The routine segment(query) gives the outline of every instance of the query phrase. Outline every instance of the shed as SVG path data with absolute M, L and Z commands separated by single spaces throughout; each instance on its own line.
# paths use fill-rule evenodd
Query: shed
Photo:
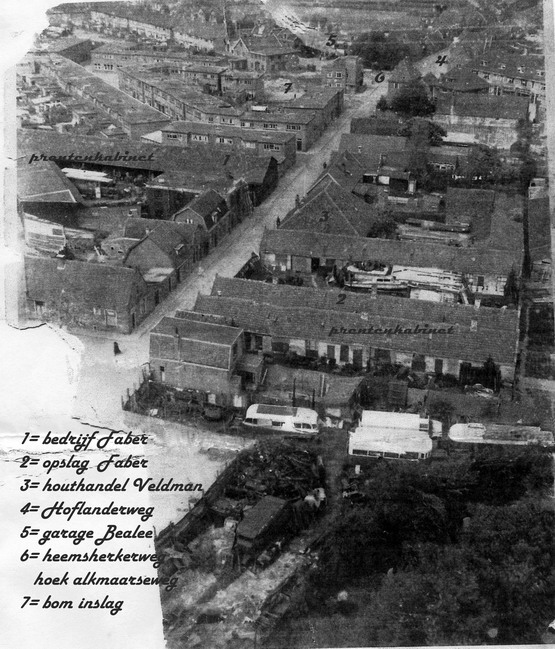
M 272 533 L 282 526 L 288 516 L 289 502 L 272 496 L 266 496 L 251 509 L 246 512 L 243 519 L 237 527 L 237 544 L 239 548 L 247 552 L 262 547 L 269 540 Z

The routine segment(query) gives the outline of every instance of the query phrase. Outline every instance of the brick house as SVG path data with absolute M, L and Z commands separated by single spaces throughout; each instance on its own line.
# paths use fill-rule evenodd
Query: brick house
M 359 92 L 363 89 L 364 83 L 364 69 L 361 57 L 349 55 L 337 58 L 330 62 L 322 64 L 322 85 L 329 87 L 341 88 L 346 92 Z
M 85 328 L 130 334 L 135 328 L 153 309 L 155 305 L 147 285 L 138 270 L 129 268 L 55 258 L 44 258 L 25 256 L 26 292 L 27 296 L 26 313 L 29 318 L 46 322 L 50 321 L 59 322 L 69 328 Z
M 401 364 L 419 372 L 448 373 L 462 379 L 473 369 L 481 368 L 490 356 L 499 368 L 503 379 L 513 381 L 518 344 L 519 310 L 443 304 L 388 296 L 363 295 L 311 288 L 289 286 L 218 277 L 211 295 L 199 295 L 194 309 L 201 314 L 222 316 L 245 331 L 246 349 L 258 349 L 279 355 L 294 352 L 300 356 L 312 358 L 326 357 L 341 365 L 348 363 L 359 369 L 378 367 L 383 364 Z
M 181 318 L 164 317 L 152 330 L 150 336 L 150 367 L 155 380 L 166 385 L 184 390 L 193 389 L 208 393 L 208 401 L 220 405 L 231 405 L 241 391 L 241 378 L 236 372 L 239 362 L 244 350 L 243 330 L 238 327 L 212 323 L 188 318 L 183 313 Z
M 218 193 L 213 190 L 207 190 L 195 198 L 183 208 L 173 215 L 172 220 L 177 224 L 187 224 L 197 226 L 204 232 L 205 247 L 205 252 L 217 245 L 232 229 L 231 214 L 226 202 Z

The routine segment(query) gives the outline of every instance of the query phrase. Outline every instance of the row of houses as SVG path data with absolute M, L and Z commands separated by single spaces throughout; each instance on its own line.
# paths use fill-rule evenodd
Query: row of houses
M 503 379 L 513 381 L 518 339 L 518 309 L 504 310 L 419 302 L 388 296 L 357 296 L 321 289 L 268 284 L 263 282 L 216 277 L 210 296 L 199 294 L 193 311 L 177 313 L 174 318 L 165 318 L 151 331 L 150 364 L 155 380 L 182 389 L 196 389 L 210 393 L 213 403 L 237 405 L 247 385 L 251 390 L 261 387 L 265 354 L 274 357 L 274 361 L 289 355 L 310 359 L 324 359 L 338 366 L 349 365 L 356 369 L 376 369 L 385 365 L 398 364 L 409 367 L 415 372 L 450 374 L 460 379 L 480 370 L 489 358 L 499 367 Z
M 133 97 L 151 106 L 178 121 L 190 121 L 231 126 L 242 129 L 254 129 L 272 133 L 286 133 L 296 135 L 296 150 L 306 151 L 314 144 L 328 126 L 340 115 L 344 108 L 344 93 L 342 89 L 328 88 L 317 88 L 309 91 L 301 96 L 274 108 L 262 107 L 253 107 L 249 110 L 240 106 L 234 106 L 219 98 L 184 86 L 177 76 L 150 69 L 140 69 L 125 67 L 118 70 L 120 88 Z
M 40 73 L 55 81 L 66 93 L 75 98 L 86 100 L 121 127 L 129 137 L 136 138 L 144 134 L 161 128 L 170 122 L 170 118 L 154 108 L 143 103 L 110 85 L 81 66 L 62 56 L 54 54 L 37 56 L 40 69 Z

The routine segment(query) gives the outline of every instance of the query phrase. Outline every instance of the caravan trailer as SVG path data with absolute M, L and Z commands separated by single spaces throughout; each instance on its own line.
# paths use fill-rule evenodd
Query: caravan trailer
M 285 406 L 281 406 L 262 404 L 253 404 L 248 409 L 244 420 L 243 425 L 250 428 L 258 428 L 271 431 L 278 433 L 287 433 L 305 436 L 315 436 L 319 431 L 319 421 L 317 412 L 308 408 Z

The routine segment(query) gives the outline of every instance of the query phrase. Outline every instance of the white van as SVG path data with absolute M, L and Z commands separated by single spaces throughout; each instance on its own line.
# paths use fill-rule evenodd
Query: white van
M 299 435 L 316 435 L 319 431 L 319 424 L 318 415 L 316 411 L 307 408 L 261 404 L 253 404 L 247 410 L 243 424 L 248 427 L 255 427 L 273 431 L 279 433 L 291 433 Z

